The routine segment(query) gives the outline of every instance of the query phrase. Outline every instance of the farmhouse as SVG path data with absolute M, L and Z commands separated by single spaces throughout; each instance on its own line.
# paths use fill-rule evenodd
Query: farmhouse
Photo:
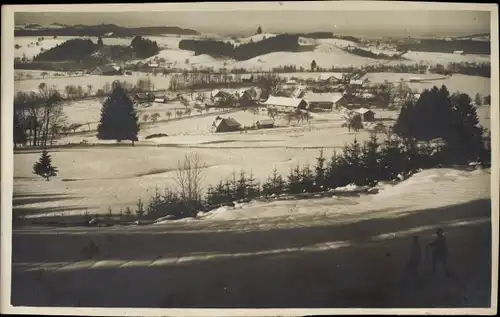
M 305 92 L 305 88 L 301 87 L 296 87 L 291 94 L 291 97 L 298 98 L 302 98 L 304 96 Z
M 154 95 L 149 94 L 145 93 L 136 93 L 134 96 L 134 100 L 140 102 L 145 102 L 150 101 L 155 99 Z
M 342 79 L 341 76 L 329 74 L 319 74 L 321 75 L 317 78 L 319 82 L 336 84 L 341 82 Z
M 256 122 L 256 125 L 258 129 L 269 128 L 273 128 L 274 126 L 274 122 L 272 120 L 268 119 L 264 119 Z
M 375 119 L 375 114 L 372 110 L 364 108 L 362 108 L 354 110 L 354 112 L 361 115 L 363 121 L 366 122 L 373 122 Z
M 227 92 L 221 90 L 215 89 L 211 92 L 210 97 L 213 98 L 220 98 L 229 97 L 231 94 Z
M 409 82 L 418 82 L 422 81 L 422 79 L 418 77 L 411 77 L 410 79 L 409 77 Z
M 350 81 L 350 85 L 355 88 L 359 88 L 363 87 L 364 81 L 360 79 L 355 79 L 357 80 L 352 80 Z
M 168 98 L 166 96 L 162 95 L 154 95 L 154 102 L 157 103 L 166 103 L 168 102 Z
M 252 74 L 242 74 L 240 77 L 240 79 L 244 82 L 253 82 L 253 78 L 254 79 Z
M 332 111 L 334 107 L 337 107 L 337 102 L 343 98 L 343 95 L 340 93 L 317 93 L 309 92 L 305 95 L 304 99 L 308 102 L 310 110 L 328 110 Z
M 239 130 L 241 126 L 242 125 L 235 120 L 236 119 L 230 118 L 222 118 L 218 116 L 215 120 L 212 126 L 213 127 L 215 128 L 215 132 L 217 133 L 226 132 L 230 132 Z
M 299 109 L 308 109 L 308 102 L 302 98 L 280 97 L 274 96 L 270 96 L 264 103 L 267 107 L 271 106 L 277 109 L 278 111 L 287 112 L 293 111 Z
M 465 55 L 465 52 L 461 50 L 457 50 L 459 51 L 454 51 L 453 54 L 461 55 Z
M 121 71 L 116 69 L 115 67 L 108 65 L 100 65 L 102 66 L 97 66 L 95 70 L 90 74 L 95 75 L 120 75 L 121 73 Z

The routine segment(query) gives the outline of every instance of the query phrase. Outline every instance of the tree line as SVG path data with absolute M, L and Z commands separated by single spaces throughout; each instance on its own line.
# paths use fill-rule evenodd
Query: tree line
M 474 76 L 479 76 L 489 78 L 491 77 L 491 63 L 461 62 L 451 62 L 446 65 L 438 64 L 429 68 L 430 72 L 439 74 L 443 75 L 460 74 Z
M 146 58 L 155 55 L 159 52 L 158 44 L 154 41 L 139 36 L 135 36 L 132 40 L 130 45 L 131 49 L 124 46 L 116 45 L 104 47 L 103 41 L 100 36 L 96 44 L 90 39 L 70 39 L 58 45 L 40 53 L 33 58 L 33 62 L 62 61 L 87 61 L 91 60 L 100 61 L 106 61 L 109 59 L 122 59 L 130 56 L 132 52 L 139 58 Z
M 37 55 L 32 60 L 36 62 L 41 61 L 52 61 L 71 60 L 76 61 L 89 59 L 94 52 L 98 49 L 97 45 L 89 39 L 70 39 L 48 50 L 42 52 Z
M 62 98 L 58 91 L 42 83 L 39 87 L 39 91 L 28 93 L 18 92 L 14 98 L 13 126 L 14 148 L 19 144 L 45 147 L 52 144 L 65 125 L 66 119 L 62 106 Z
M 491 41 L 481 41 L 469 40 L 465 39 L 461 40 L 453 39 L 454 40 L 434 39 L 422 39 L 417 42 L 400 44 L 398 46 L 398 50 L 424 51 L 429 52 L 437 52 L 452 53 L 455 51 L 463 51 L 469 54 L 473 54 L 490 55 L 491 51 Z
M 179 49 L 195 51 L 195 55 L 206 54 L 215 57 L 229 57 L 238 60 L 247 60 L 254 57 L 274 52 L 283 51 L 297 51 L 299 45 L 298 36 L 294 35 L 284 34 L 265 39 L 261 41 L 247 43 L 235 46 L 232 43 L 214 40 L 190 40 L 184 39 L 179 42 Z

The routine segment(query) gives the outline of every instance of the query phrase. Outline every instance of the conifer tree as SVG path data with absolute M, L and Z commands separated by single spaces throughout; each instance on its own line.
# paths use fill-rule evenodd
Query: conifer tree
M 401 147 L 401 141 L 394 137 L 391 137 L 384 141 L 384 145 L 381 151 L 381 163 L 382 178 L 385 180 L 392 180 L 396 178 L 398 174 L 403 171 L 403 159 L 404 154 Z
M 301 175 L 301 170 L 299 166 L 297 165 L 296 167 L 291 169 L 288 176 L 287 189 L 288 192 L 292 194 L 297 194 L 302 192 Z
M 305 165 L 302 169 L 301 171 L 300 178 L 300 188 L 301 192 L 312 192 L 315 188 L 315 176 L 312 171 L 309 165 Z
M 379 158 L 380 156 L 378 151 L 380 145 L 377 137 L 375 133 L 373 133 L 368 141 L 364 142 L 362 150 L 362 165 L 364 170 L 363 175 L 365 176 L 364 183 L 372 185 L 373 184 L 380 179 L 380 165 Z
M 251 170 L 250 174 L 246 180 L 247 181 L 246 184 L 247 188 L 246 189 L 246 197 L 250 199 L 252 199 L 259 196 L 260 194 L 260 186 L 256 181 L 254 177 L 253 173 Z
M 101 140 L 115 140 L 119 142 L 123 140 L 130 140 L 134 146 L 134 142 L 138 140 L 137 135 L 139 131 L 138 117 L 131 99 L 127 96 L 125 91 L 119 83 L 115 82 L 111 95 L 103 101 L 101 112 L 101 117 L 98 129 L 97 137 Z
M 482 99 L 480 94 L 478 92 L 475 96 L 475 105 L 479 107 L 480 105 L 481 107 L 482 103 L 483 99 Z
M 267 196 L 272 195 L 279 195 L 283 193 L 285 189 L 286 185 L 281 175 L 280 175 L 275 167 L 272 172 L 271 176 L 267 178 L 267 179 L 262 186 L 262 190 L 263 194 Z
M 356 137 L 352 143 L 352 144 L 348 145 L 344 148 L 343 155 L 349 169 L 349 183 L 353 182 L 356 184 L 361 185 L 365 179 L 364 174 L 363 176 L 364 171 L 362 167 L 362 155 L 361 146 Z
M 34 164 L 33 169 L 34 174 L 38 175 L 45 178 L 48 182 L 52 176 L 57 176 L 58 171 L 56 167 L 52 166 L 52 161 L 51 157 L 48 153 L 47 150 L 43 150 L 41 155 L 39 161 Z
M 484 146 L 483 141 L 483 136 L 484 130 L 480 124 L 478 117 L 476 108 L 472 103 L 471 98 L 466 94 L 455 94 L 451 96 L 451 102 L 455 111 L 453 112 L 451 132 L 447 141 L 453 154 L 453 158 L 457 160 L 457 163 L 465 163 L 471 160 L 477 160 Z
M 325 162 L 326 160 L 323 155 L 324 151 L 321 148 L 319 157 L 316 158 L 315 175 L 315 181 L 314 179 L 315 185 L 315 190 L 318 191 L 323 191 L 325 186 L 325 171 L 326 173 Z

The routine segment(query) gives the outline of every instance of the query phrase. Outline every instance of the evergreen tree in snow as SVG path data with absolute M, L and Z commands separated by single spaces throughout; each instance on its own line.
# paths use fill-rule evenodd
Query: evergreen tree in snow
M 257 30 L 256 34 L 262 34 L 262 29 L 260 25 Z
M 476 108 L 472 103 L 471 98 L 466 94 L 458 94 L 458 93 L 451 96 L 451 103 L 453 106 L 453 114 L 451 132 L 447 140 L 452 152 L 455 163 L 465 163 L 471 160 L 477 160 L 484 146 L 483 141 L 483 136 L 484 130 L 480 124 L 478 117 Z
M 481 106 L 482 104 L 483 99 L 482 98 L 480 94 L 478 92 L 475 96 L 475 105 L 477 106 Z
M 56 167 L 52 166 L 52 162 L 51 157 L 48 153 L 47 150 L 43 150 L 41 155 L 39 161 L 34 164 L 33 169 L 34 174 L 38 175 L 45 178 L 48 182 L 52 176 L 57 176 L 58 171 Z
M 314 59 L 311 63 L 311 71 L 315 71 L 316 67 L 317 69 L 317 64 L 315 60 Z
M 314 179 L 315 185 L 315 190 L 318 191 L 323 191 L 325 188 L 326 181 L 325 172 L 326 172 L 325 163 L 326 160 L 323 155 L 323 149 L 320 150 L 320 155 L 315 159 L 317 160 L 315 168 L 315 181 Z
M 354 183 L 361 186 L 364 182 L 365 177 L 363 176 L 364 172 L 362 164 L 362 149 L 360 144 L 355 137 L 352 144 L 345 146 L 343 152 L 343 156 L 348 167 L 350 176 L 349 179 L 349 183 Z
M 130 140 L 134 146 L 134 142 L 138 140 L 137 135 L 139 131 L 138 117 L 132 101 L 126 94 L 125 90 L 121 87 L 119 83 L 115 82 L 113 90 L 110 96 L 106 99 L 104 101 L 102 105 L 100 122 L 98 126 L 97 138 L 101 140 L 116 140 L 119 142 L 123 140 Z
M 371 134 L 370 139 L 364 143 L 362 150 L 362 166 L 364 170 L 363 174 L 365 177 L 365 184 L 373 185 L 375 182 L 380 179 L 380 165 L 379 158 L 380 156 L 378 151 L 380 145 L 377 138 L 376 134 Z

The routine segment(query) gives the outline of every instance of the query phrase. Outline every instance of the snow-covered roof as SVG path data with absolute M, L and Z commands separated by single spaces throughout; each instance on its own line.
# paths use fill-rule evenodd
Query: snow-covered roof
M 374 94 L 368 93 L 362 93 L 360 96 L 365 99 L 374 98 L 375 96 Z
M 247 80 L 252 78 L 252 74 L 242 74 L 240 78 L 244 80 Z
M 351 80 L 351 82 L 349 83 L 356 85 L 363 85 L 363 80 L 359 79 L 355 80 Z
M 372 110 L 365 108 L 361 108 L 354 110 L 356 113 L 363 114 L 370 112 L 374 112 Z
M 455 54 L 462 54 L 465 52 L 462 50 L 458 50 L 453 52 Z
M 335 103 L 339 101 L 343 96 L 341 93 L 318 93 L 308 92 L 304 98 L 306 100 L 309 102 L 330 102 Z
M 274 123 L 275 122 L 269 119 L 261 119 L 263 120 L 259 120 L 256 122 L 260 125 L 273 125 Z
M 108 65 L 99 65 L 101 66 L 97 66 L 97 70 L 98 69 L 102 72 L 104 73 L 115 72 L 117 71 L 114 66 Z
M 210 95 L 212 97 L 216 97 L 220 96 L 229 95 L 229 93 L 222 90 L 216 89 L 212 90 L 212 91 Z
M 216 119 L 214 123 L 214 126 L 217 127 L 223 122 L 225 122 L 228 127 L 240 127 L 241 125 L 241 124 L 237 122 L 234 118 L 218 118 L 220 119 Z
M 318 80 L 322 80 L 323 81 L 333 79 L 331 78 L 338 80 L 343 79 L 340 76 L 332 74 L 324 74 L 324 73 L 319 75 Z
M 152 67 L 157 67 L 160 65 L 157 63 L 149 63 L 149 66 Z
M 267 105 L 277 106 L 292 107 L 296 108 L 303 102 L 305 102 L 305 100 L 301 98 L 282 97 L 278 96 L 269 96 L 265 103 Z

